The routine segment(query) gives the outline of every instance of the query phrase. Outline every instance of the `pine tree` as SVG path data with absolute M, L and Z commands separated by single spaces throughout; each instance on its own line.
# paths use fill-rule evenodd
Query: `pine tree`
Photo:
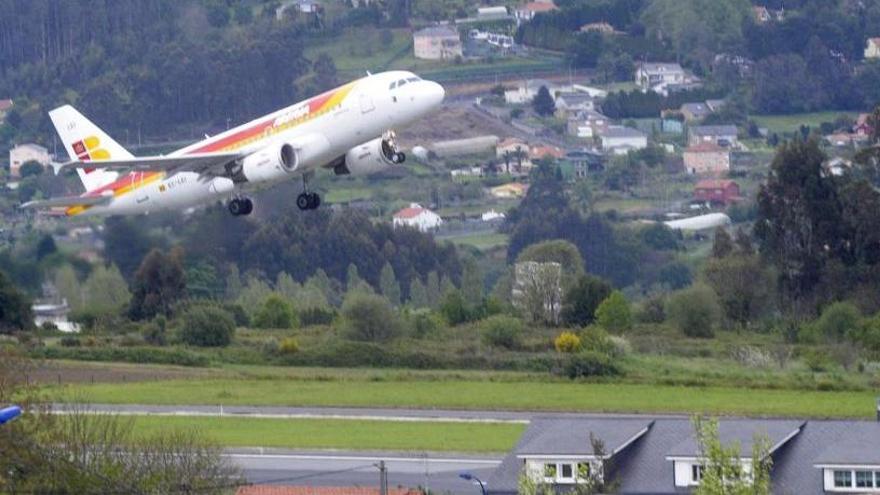
M 426 288 L 419 278 L 414 277 L 410 285 L 410 305 L 416 308 L 425 308 L 430 306 Z
M 441 300 L 442 295 L 441 293 L 439 276 L 436 271 L 431 271 L 428 275 L 426 284 L 427 306 L 433 308 L 437 307 Z
M 556 109 L 554 100 L 546 86 L 541 86 L 533 101 L 533 109 L 538 115 L 545 116 L 549 116 L 554 114 Z
M 380 288 L 383 296 L 384 296 L 395 306 L 400 305 L 401 290 L 393 269 L 390 263 L 386 262 L 381 271 L 380 276 Z

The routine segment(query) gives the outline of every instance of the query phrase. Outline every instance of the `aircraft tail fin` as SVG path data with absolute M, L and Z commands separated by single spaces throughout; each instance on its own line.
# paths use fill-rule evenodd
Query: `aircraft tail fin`
M 59 135 L 71 160 L 86 162 L 98 162 L 102 160 L 119 159 L 130 159 L 135 157 L 97 126 L 70 105 L 65 105 L 49 112 L 50 119 Z M 113 183 L 119 177 L 119 172 L 105 170 L 95 167 L 77 168 L 77 172 L 87 192 Z

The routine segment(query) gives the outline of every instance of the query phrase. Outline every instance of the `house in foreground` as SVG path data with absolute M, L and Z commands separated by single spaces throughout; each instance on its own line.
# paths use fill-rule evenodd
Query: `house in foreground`
M 414 228 L 422 232 L 427 232 L 437 228 L 443 223 L 442 218 L 434 212 L 415 203 L 411 203 L 409 207 L 403 209 L 397 212 L 393 216 L 393 227 L 409 227 Z
M 553 485 L 558 493 L 572 492 L 577 485 L 590 481 L 599 481 L 617 486 L 615 493 L 623 495 L 648 494 L 687 494 L 701 483 L 705 467 L 705 458 L 697 441 L 694 426 L 688 417 L 615 416 L 552 416 L 534 418 L 513 451 L 508 454 L 487 482 L 489 494 L 512 495 L 517 493 L 517 484 L 522 474 L 536 483 Z M 773 462 L 770 473 L 773 494 L 824 495 L 836 493 L 880 493 L 880 421 L 855 421 L 728 418 L 719 420 L 718 435 L 723 445 L 737 448 L 738 461 L 747 473 L 751 468 L 753 442 L 766 439 L 768 454 Z

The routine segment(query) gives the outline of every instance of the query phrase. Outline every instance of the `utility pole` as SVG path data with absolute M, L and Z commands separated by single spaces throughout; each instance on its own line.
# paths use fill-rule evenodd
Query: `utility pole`
M 384 460 L 381 460 L 378 465 L 379 471 L 379 491 L 380 495 L 388 495 L 387 474 L 387 469 Z

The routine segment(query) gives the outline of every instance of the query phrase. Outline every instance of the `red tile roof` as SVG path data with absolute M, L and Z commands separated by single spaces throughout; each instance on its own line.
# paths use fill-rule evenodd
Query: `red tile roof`
M 554 3 L 540 2 L 529 2 L 518 9 L 521 10 L 525 10 L 538 13 L 539 12 L 547 12 L 559 9 Z
M 363 487 L 322 487 L 298 486 L 254 485 L 241 487 L 237 490 L 236 495 L 379 495 L 379 488 Z M 421 491 L 408 489 L 392 488 L 388 488 L 388 495 L 422 495 Z
M 2 99 L 4 100 L 0 100 L 0 112 L 9 110 L 13 105 L 13 101 L 10 99 Z
M 735 181 L 731 180 L 715 179 L 707 179 L 699 181 L 696 185 L 694 189 L 725 189 L 731 185 L 738 185 Z
M 561 149 L 557 147 L 553 146 L 546 146 L 541 145 L 533 147 L 530 151 L 530 157 L 534 159 L 540 159 L 548 156 L 555 159 L 560 159 L 565 156 L 565 152 Z

